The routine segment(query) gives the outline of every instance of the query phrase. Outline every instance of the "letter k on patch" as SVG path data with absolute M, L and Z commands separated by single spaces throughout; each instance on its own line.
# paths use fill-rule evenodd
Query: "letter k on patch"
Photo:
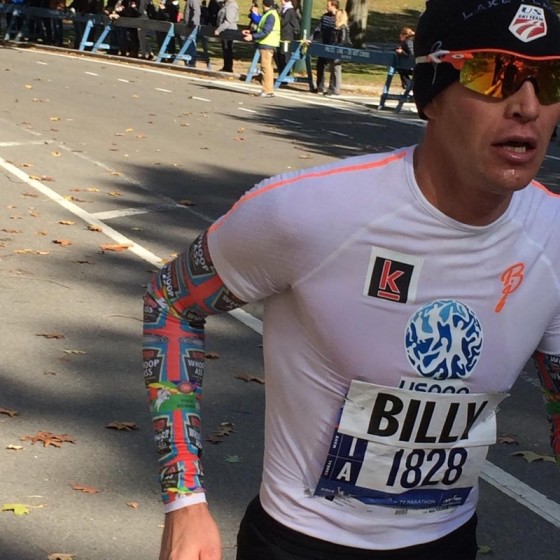
M 366 296 L 378 298 L 401 303 L 413 302 L 415 300 L 417 280 L 423 260 L 417 257 L 379 248 L 373 246 L 366 280 L 365 291 Z

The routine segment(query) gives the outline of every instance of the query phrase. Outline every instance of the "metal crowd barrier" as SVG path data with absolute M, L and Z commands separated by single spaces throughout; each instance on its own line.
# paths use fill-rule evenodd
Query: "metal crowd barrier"
M 175 64 L 183 63 L 193 65 L 197 58 L 206 62 L 207 68 L 211 69 L 210 59 L 207 47 L 208 40 L 223 40 L 244 41 L 241 31 L 228 30 L 216 37 L 213 27 L 207 26 L 189 27 L 183 23 L 175 23 L 144 18 L 133 18 L 121 17 L 113 19 L 106 15 L 94 14 L 79 15 L 64 11 L 13 4 L 0 4 L 0 16 L 4 15 L 6 22 L 4 39 L 17 41 L 33 39 L 30 22 L 48 19 L 54 21 L 69 20 L 75 24 L 75 30 L 81 33 L 78 50 L 84 51 L 88 50 L 95 53 L 113 48 L 110 41 L 112 32 L 119 28 L 136 29 L 155 32 L 160 38 L 160 46 L 154 61 L 159 62 L 169 61 Z M 391 82 L 398 70 L 412 70 L 412 65 L 407 58 L 398 56 L 393 47 L 373 49 L 357 49 L 350 47 L 330 45 L 304 41 L 292 41 L 289 46 L 290 57 L 283 70 L 275 81 L 274 87 L 279 88 L 282 84 L 299 81 L 307 82 L 311 91 L 315 90 L 311 61 L 312 56 L 364 64 L 383 66 L 388 69 L 378 109 L 384 109 L 388 100 L 397 101 L 396 112 L 400 111 L 404 103 L 412 101 L 412 80 L 400 94 L 390 93 Z M 250 81 L 257 73 L 260 54 L 257 48 L 246 76 L 246 82 Z M 301 61 L 305 66 L 307 78 L 299 78 L 291 75 L 295 65 Z M 197 49 L 198 43 L 203 48 L 200 54 Z M 180 46 L 175 45 L 178 39 Z
M 275 81 L 275 90 L 283 84 L 304 81 L 308 83 L 310 91 L 315 91 L 311 60 L 312 57 L 321 57 L 331 59 L 337 59 L 349 62 L 383 66 L 387 68 L 386 80 L 382 92 L 378 109 L 386 109 L 386 101 L 393 100 L 398 102 L 395 111 L 399 113 L 405 102 L 412 102 L 412 80 L 401 93 L 390 93 L 390 88 L 393 77 L 400 70 L 411 70 L 413 66 L 408 59 L 398 56 L 393 47 L 374 49 L 354 49 L 356 48 L 301 41 L 291 41 L 288 50 L 291 54 L 286 66 Z M 247 83 L 257 74 L 260 55 L 258 49 L 254 56 L 246 78 Z M 306 72 L 306 78 L 299 78 L 291 75 L 295 65 L 301 61 L 305 64 Z

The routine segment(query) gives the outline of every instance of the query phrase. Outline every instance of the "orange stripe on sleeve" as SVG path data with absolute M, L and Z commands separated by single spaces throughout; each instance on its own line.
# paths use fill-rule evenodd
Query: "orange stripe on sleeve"
M 225 218 L 235 211 L 241 205 L 256 197 L 278 188 L 311 178 L 313 179 L 331 176 L 344 173 L 348 173 L 373 169 L 384 166 L 404 158 L 408 152 L 406 150 L 402 150 L 383 159 L 371 162 L 351 165 L 318 171 L 313 171 L 271 183 L 265 187 L 248 193 L 241 197 L 223 217 L 210 226 L 208 232 L 214 232 L 221 226 Z

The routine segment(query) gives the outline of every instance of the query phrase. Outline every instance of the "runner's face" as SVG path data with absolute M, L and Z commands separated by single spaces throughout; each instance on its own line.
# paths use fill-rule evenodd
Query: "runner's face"
M 517 92 L 503 100 L 497 100 L 469 90 L 456 82 L 438 94 L 425 110 L 432 128 L 431 142 L 432 156 L 440 161 L 448 177 L 464 187 L 483 192 L 509 196 L 515 191 L 523 188 L 535 177 L 542 163 L 553 131 L 560 117 L 560 103 L 544 106 L 539 103 L 532 83 L 526 81 Z

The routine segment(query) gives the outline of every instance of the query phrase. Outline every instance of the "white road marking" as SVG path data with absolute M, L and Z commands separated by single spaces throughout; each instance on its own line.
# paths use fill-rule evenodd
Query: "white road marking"
M 347 134 L 346 134 L 335 131 L 325 131 L 333 135 L 350 138 L 352 136 Z
M 119 78 L 118 81 L 120 82 L 127 83 L 131 83 L 130 80 Z
M 488 461 L 486 461 L 481 472 L 481 479 L 489 483 L 505 494 L 512 498 L 557 527 L 560 527 L 560 505 L 498 467 Z
M 31 145 L 43 145 L 46 143 L 43 141 L 36 141 L 32 142 L 0 142 L 0 148 L 17 147 Z
M 36 61 L 37 64 L 42 65 L 46 65 L 44 66 L 49 65 L 46 62 L 42 61 Z
M 57 193 L 39 181 L 32 178 L 14 165 L 1 158 L 0 159 L 0 166 L 26 184 L 52 200 L 88 224 L 101 228 L 104 234 L 117 243 L 129 245 L 128 250 L 155 266 L 161 266 L 161 258 L 152 253 L 132 240 L 123 235 L 72 202 L 67 200 Z
M 286 122 L 286 123 L 298 125 L 302 125 L 303 123 L 300 122 L 287 119 L 282 119 L 282 122 Z
M 99 74 L 93 72 L 87 71 L 83 73 L 87 74 L 85 75 L 95 76 L 99 76 Z
M 103 221 L 108 220 L 144 214 L 156 211 L 177 208 L 183 208 L 185 207 L 177 203 L 171 204 L 156 204 L 149 206 L 136 208 L 132 208 L 110 211 L 92 213 L 91 215 L 99 220 Z
M 196 100 L 207 102 L 211 102 L 211 100 L 209 99 L 196 96 L 192 96 L 191 99 Z
M 167 89 L 161 88 L 155 88 L 156 91 L 158 91 L 166 93 L 172 93 L 172 91 Z
M 239 106 L 239 110 L 242 111 L 250 113 L 258 113 L 258 111 L 246 108 L 240 107 Z

